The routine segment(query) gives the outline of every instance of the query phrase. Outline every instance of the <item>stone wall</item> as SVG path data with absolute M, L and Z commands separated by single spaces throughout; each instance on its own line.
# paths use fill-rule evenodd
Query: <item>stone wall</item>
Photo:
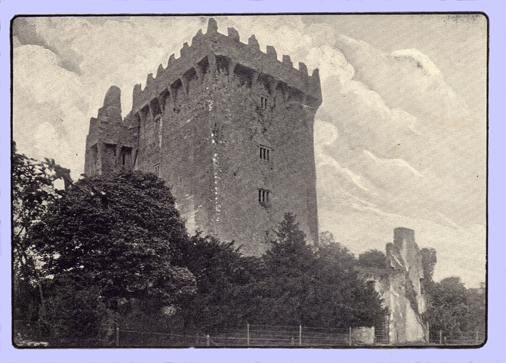
M 375 328 L 373 327 L 359 327 L 357 328 L 352 328 L 351 331 L 352 346 L 361 345 L 374 345 L 375 343 Z
M 406 228 L 395 228 L 394 233 L 394 242 L 386 244 L 387 265 L 385 271 L 363 271 L 367 278 L 375 280 L 376 289 L 384 300 L 384 305 L 389 308 L 390 315 L 388 322 L 389 340 L 391 344 L 400 344 L 420 342 L 426 342 L 428 338 L 428 325 L 422 321 L 422 314 L 427 310 L 427 298 L 424 292 L 423 281 L 424 276 L 422 262 L 422 257 L 415 241 L 414 231 Z

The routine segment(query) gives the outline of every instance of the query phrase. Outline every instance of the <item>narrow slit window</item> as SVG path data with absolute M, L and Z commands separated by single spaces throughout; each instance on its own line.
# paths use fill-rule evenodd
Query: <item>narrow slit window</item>
M 121 150 L 121 163 L 123 168 L 131 168 L 132 164 L 132 149 L 128 147 L 122 147 Z
M 261 97 L 261 108 L 263 109 L 267 109 L 268 105 L 268 98 L 266 97 Z
M 157 98 L 155 98 L 151 101 L 150 106 L 153 118 L 155 119 L 158 117 L 156 116 L 161 116 L 162 112 L 159 102 Z

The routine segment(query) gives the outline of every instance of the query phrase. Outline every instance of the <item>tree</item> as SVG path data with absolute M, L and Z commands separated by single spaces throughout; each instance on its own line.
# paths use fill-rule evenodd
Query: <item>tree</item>
M 292 276 L 296 276 L 300 275 L 309 268 L 312 263 L 313 254 L 312 247 L 307 245 L 305 233 L 300 229 L 299 224 L 296 220 L 296 216 L 291 213 L 286 213 L 278 228 L 275 232 L 277 238 L 271 242 L 271 248 L 267 251 L 263 257 L 268 269 L 273 273 L 277 275 L 292 274 Z
M 294 215 L 287 213 L 280 224 L 271 248 L 262 256 L 263 268 L 262 277 L 258 279 L 253 288 L 262 299 L 256 303 L 259 307 L 256 318 L 258 323 L 273 325 L 303 325 L 309 327 L 347 328 L 360 325 L 373 326 L 380 315 L 383 320 L 385 311 L 381 306 L 381 300 L 373 286 L 360 279 L 354 256 L 345 248 L 334 241 L 332 235 L 327 233 L 325 242 L 316 247 L 307 244 L 304 233 L 300 229 Z
M 384 320 L 387 309 L 382 306 L 382 300 L 379 294 L 374 287 L 374 282 L 362 279 L 359 273 L 359 264 L 351 252 L 339 243 L 330 241 L 332 242 L 319 247 L 318 251 L 319 259 L 319 272 L 320 276 L 319 280 L 322 284 L 322 290 L 325 291 L 324 298 L 333 302 L 325 319 L 331 322 L 330 326 L 343 328 L 353 326 L 353 327 L 366 326 L 379 326 Z
M 43 256 L 44 270 L 52 277 L 55 293 L 52 298 L 58 299 L 58 290 L 71 287 L 77 292 L 94 289 L 107 309 L 117 313 L 126 302 L 135 301 L 135 305 L 148 313 L 159 311 L 164 306 L 171 305 L 178 306 L 179 302 L 196 292 L 195 276 L 186 268 L 174 263 L 180 258 L 182 246 L 188 242 L 188 237 L 169 188 L 153 174 L 144 174 L 140 172 L 128 172 L 120 174 L 84 178 L 71 186 L 66 194 L 51 205 L 49 211 L 34 228 L 34 237 L 38 249 Z
M 45 215 L 50 204 L 61 198 L 64 192 L 55 188 L 54 183 L 59 177 L 54 168 L 61 168 L 53 162 L 46 161 L 42 162 L 29 158 L 22 154 L 17 153 L 15 143 L 13 143 L 11 165 L 12 171 L 11 175 L 12 195 L 12 241 L 13 291 L 14 319 L 35 320 L 39 318 L 44 319 L 44 294 L 40 275 L 39 256 L 32 237 L 32 229 Z
M 387 260 L 385 254 L 381 251 L 374 249 L 365 252 L 359 255 L 358 260 L 358 265 L 363 268 L 368 268 L 384 270 L 387 266 Z
M 430 290 L 433 284 L 433 276 L 435 268 L 437 261 L 437 251 L 433 248 L 423 248 L 419 251 L 422 257 L 422 264 L 424 276 L 424 281 L 426 288 Z
M 246 324 L 256 306 L 249 286 L 255 279 L 257 273 L 259 261 L 257 257 L 244 257 L 232 242 L 222 242 L 213 237 L 196 235 L 191 238 L 190 242 L 184 246 L 182 256 L 182 265 L 186 266 L 196 277 L 197 285 L 197 294 L 188 297 L 184 304 L 183 312 L 185 325 L 184 334 L 212 334 L 229 330 Z
M 459 277 L 450 277 L 442 280 L 438 283 L 434 283 L 431 299 L 431 304 L 427 314 L 432 334 L 438 333 L 440 331 L 445 335 L 458 335 L 463 332 L 472 332 L 479 331 L 484 333 L 485 323 L 485 297 L 483 289 L 466 289 Z

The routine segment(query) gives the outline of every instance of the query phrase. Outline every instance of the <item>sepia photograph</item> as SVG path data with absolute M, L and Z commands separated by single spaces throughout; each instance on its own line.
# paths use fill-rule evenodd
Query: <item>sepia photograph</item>
M 489 18 L 484 12 L 366 13 L 103 15 L 15 15 L 10 22 L 11 66 L 11 344 L 16 348 L 316 348 L 336 349 L 451 348 L 482 348 L 487 340 L 487 226 Z

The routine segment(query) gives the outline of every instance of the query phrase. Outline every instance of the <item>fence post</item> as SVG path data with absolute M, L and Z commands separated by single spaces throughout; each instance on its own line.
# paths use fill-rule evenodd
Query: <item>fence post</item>
M 115 343 L 116 347 L 119 347 L 119 327 L 118 323 L 115 322 Z
M 440 329 L 439 334 L 439 343 L 441 346 L 442 342 L 442 332 Z
M 352 346 L 352 329 L 353 328 L 349 327 L 349 345 Z
M 299 346 L 302 346 L 302 325 L 299 325 Z
M 479 344 L 479 333 L 477 329 L 475 333 L 475 338 L 476 344 Z
M 207 334 L 206 339 L 206 345 L 209 346 L 210 346 L 210 338 L 209 334 Z
M 247 346 L 250 346 L 250 334 L 249 323 L 247 323 Z

